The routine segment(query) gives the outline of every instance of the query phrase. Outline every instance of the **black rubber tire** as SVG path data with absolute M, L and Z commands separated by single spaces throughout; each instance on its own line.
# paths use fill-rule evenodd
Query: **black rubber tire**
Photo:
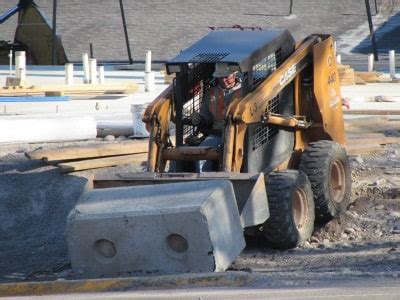
M 331 141 L 321 140 L 321 141 L 310 143 L 309 147 L 305 150 L 301 157 L 300 170 L 304 172 L 310 180 L 313 192 L 316 211 L 316 221 L 322 223 L 329 221 L 335 216 L 346 210 L 350 203 L 351 199 L 351 172 L 348 157 L 345 149 L 340 144 Z M 345 186 L 335 201 L 332 179 L 333 165 L 338 165 L 339 162 L 342 165 L 344 173 L 342 181 Z
M 311 185 L 307 177 L 303 172 L 295 170 L 286 170 L 269 173 L 266 189 L 267 193 L 270 213 L 270 217 L 264 224 L 262 229 L 264 236 L 268 243 L 272 248 L 283 249 L 293 248 L 302 244 L 311 237 L 314 227 L 315 211 L 312 192 Z M 293 206 L 296 201 L 295 199 L 296 192 L 300 192 L 303 195 L 304 213 L 303 223 L 299 228 L 296 224 Z

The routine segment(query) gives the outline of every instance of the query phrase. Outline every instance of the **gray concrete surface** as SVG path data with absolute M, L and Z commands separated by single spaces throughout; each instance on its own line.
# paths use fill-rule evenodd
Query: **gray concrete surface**
M 126 187 L 95 190 L 85 193 L 68 217 L 66 236 L 73 271 L 77 277 L 86 278 L 139 275 L 156 275 L 195 272 L 225 271 L 236 257 L 241 253 L 245 246 L 241 224 L 232 185 L 229 181 L 220 180 L 218 181 L 166 184 L 155 186 Z
M 362 280 L 332 280 L 329 282 L 307 282 L 296 285 L 281 285 L 274 280 L 272 276 L 256 274 L 248 275 L 253 278 L 250 285 L 243 285 L 243 281 L 233 282 L 228 281 L 236 273 L 226 274 L 226 286 L 215 287 L 208 285 L 201 287 L 179 286 L 173 289 L 136 290 L 135 288 L 126 288 L 121 291 L 90 293 L 57 293 L 56 295 L 26 296 L 18 299 L 197 299 L 302 299 L 350 299 L 354 300 L 358 299 L 397 300 L 400 293 L 400 282 L 394 279 L 370 278 Z M 198 281 L 193 275 L 193 283 Z
M 231 300 L 238 299 L 265 299 L 286 300 L 291 299 L 302 300 L 325 299 L 348 299 L 355 300 L 359 299 L 372 300 L 380 300 L 383 298 L 386 300 L 398 300 L 400 289 L 398 283 L 388 284 L 382 284 L 378 286 L 370 286 L 362 283 L 357 286 L 350 286 L 343 288 L 342 286 L 320 287 L 286 288 L 274 289 L 245 288 L 241 289 L 240 288 L 190 289 L 186 289 L 182 291 L 169 291 L 137 292 L 106 293 L 51 296 L 40 297 L 40 299 L 128 299 L 174 299 L 189 300 L 227 299 Z M 38 297 L 31 297 L 28 299 L 39 299 Z
M 351 278 L 344 280 L 333 279 L 329 281 L 302 281 L 291 284 L 283 284 L 275 280 L 273 276 L 265 274 L 242 272 L 229 272 L 225 273 L 188 274 L 171 276 L 135 277 L 116 279 L 86 280 L 77 281 L 22 283 L 0 285 L 0 290 L 6 296 L 26 296 L 20 299 L 383 299 L 397 299 L 400 291 L 400 283 L 397 279 L 383 278 L 366 278 L 362 280 Z

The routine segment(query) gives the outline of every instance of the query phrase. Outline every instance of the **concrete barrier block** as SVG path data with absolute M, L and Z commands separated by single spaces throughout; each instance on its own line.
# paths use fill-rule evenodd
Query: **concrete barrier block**
M 82 278 L 108 277 L 136 275 L 169 274 L 196 272 L 224 271 L 241 252 L 245 246 L 240 219 L 231 181 L 217 180 L 211 181 L 165 184 L 158 185 L 101 189 L 91 191 L 83 195 L 68 217 L 66 237 L 73 270 L 76 276 Z

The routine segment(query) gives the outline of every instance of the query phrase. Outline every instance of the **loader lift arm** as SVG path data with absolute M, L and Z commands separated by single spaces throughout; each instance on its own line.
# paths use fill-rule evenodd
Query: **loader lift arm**
M 244 147 L 243 143 L 247 124 L 263 121 L 272 125 L 295 127 L 297 131 L 313 126 L 318 129 L 322 127 L 327 134 L 325 138 L 337 140 L 340 144 L 345 144 L 344 130 L 334 130 L 331 123 L 324 120 L 332 117 L 332 112 L 326 108 L 326 103 L 333 104 L 331 108 L 341 110 L 341 101 L 337 70 L 333 52 L 333 41 L 331 36 L 311 35 L 301 42 L 293 54 L 277 68 L 275 72 L 264 81 L 254 92 L 250 93 L 243 99 L 236 99 L 229 107 L 226 114 L 226 125 L 224 133 L 224 141 L 223 172 L 239 172 L 242 164 Z M 312 121 L 307 121 L 305 116 L 300 115 L 301 110 L 300 93 L 296 94 L 296 116 L 282 116 L 266 113 L 269 101 L 275 97 L 290 83 L 295 79 L 295 89 L 299 90 L 301 72 L 310 65 L 314 67 L 314 96 L 322 117 L 323 123 L 312 124 Z M 334 92 L 334 99 L 327 99 L 326 87 L 315 88 L 323 78 L 316 77 L 320 73 L 328 75 L 327 84 Z M 304 139 L 299 132 L 297 136 L 296 148 L 303 148 Z M 343 125 L 342 113 L 338 114 L 333 114 L 333 118 L 342 118 L 335 123 L 339 126 Z M 325 57 L 327 67 L 320 61 L 316 64 L 315 60 L 321 60 L 321 56 Z M 326 72 L 326 67 L 332 68 L 330 72 Z

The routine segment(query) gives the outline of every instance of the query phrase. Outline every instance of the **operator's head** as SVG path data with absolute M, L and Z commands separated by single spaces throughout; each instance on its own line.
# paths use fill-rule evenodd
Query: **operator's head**
M 229 89 L 235 86 L 236 82 L 236 73 L 231 70 L 230 70 L 228 65 L 223 63 L 217 63 L 215 67 L 215 72 L 213 73 L 213 77 L 218 78 L 219 83 L 223 89 Z

